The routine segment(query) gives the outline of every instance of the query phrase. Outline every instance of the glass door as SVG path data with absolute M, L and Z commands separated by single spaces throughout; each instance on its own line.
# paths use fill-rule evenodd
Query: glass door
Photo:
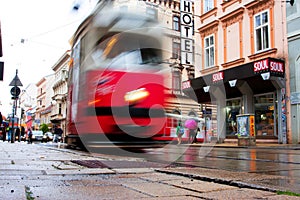
M 274 93 L 269 93 L 271 94 L 266 94 L 254 96 L 255 115 L 256 131 L 256 135 L 259 136 L 265 136 L 263 137 L 270 136 L 276 136 L 276 112 L 275 97 Z
M 231 99 L 226 101 L 226 136 L 235 136 L 237 132 L 237 125 L 236 121 L 237 115 L 241 114 L 241 107 L 242 109 L 241 101 L 242 103 L 241 98 L 237 98 L 235 99 Z

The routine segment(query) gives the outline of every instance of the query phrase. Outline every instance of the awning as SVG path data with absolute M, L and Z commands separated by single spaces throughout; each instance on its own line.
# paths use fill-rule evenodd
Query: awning
M 226 98 L 228 99 L 242 96 L 242 92 L 239 88 L 243 83 L 247 83 L 251 89 L 254 94 L 258 94 L 275 91 L 276 89 L 284 87 L 285 66 L 283 61 L 278 59 L 272 58 L 266 58 L 264 59 L 244 64 L 240 66 L 216 72 L 215 73 L 200 77 L 187 81 L 190 83 L 183 83 L 183 92 L 187 95 L 196 100 L 200 103 L 208 103 L 213 101 L 217 98 L 212 94 L 218 89 L 225 92 Z M 209 85 L 209 92 L 205 92 L 204 88 Z M 234 86 L 229 85 L 232 80 L 234 85 Z M 237 81 L 234 83 L 235 79 Z

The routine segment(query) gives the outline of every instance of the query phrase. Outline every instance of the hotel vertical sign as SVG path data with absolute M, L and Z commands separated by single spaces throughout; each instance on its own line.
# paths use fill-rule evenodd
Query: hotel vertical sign
M 180 3 L 180 9 L 181 35 L 181 64 L 188 65 L 192 65 L 194 64 L 193 53 L 194 49 L 193 48 L 193 42 L 194 44 L 193 37 L 193 0 L 181 0 Z

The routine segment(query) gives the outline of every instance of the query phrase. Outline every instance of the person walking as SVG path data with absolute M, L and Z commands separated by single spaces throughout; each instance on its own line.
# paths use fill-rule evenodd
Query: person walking
M 28 144 L 31 144 L 32 142 L 32 132 L 30 128 L 28 130 Z
M 182 141 L 182 136 L 184 133 L 184 127 L 183 127 L 181 122 L 179 122 L 176 128 L 176 133 L 177 137 L 178 145 L 180 145 Z
M 186 120 L 185 125 L 185 127 L 189 129 L 189 137 L 188 141 L 189 143 L 193 143 L 196 142 L 196 138 L 198 126 L 197 121 L 195 119 L 191 118 L 191 119 Z

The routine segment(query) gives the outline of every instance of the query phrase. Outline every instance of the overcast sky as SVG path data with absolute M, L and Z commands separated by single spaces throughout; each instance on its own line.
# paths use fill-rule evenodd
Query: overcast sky
M 62 55 L 66 51 L 70 49 L 69 40 L 77 27 L 93 8 L 97 0 L 0 0 L 0 19 L 2 35 L 3 56 L 0 60 L 5 62 L 4 67 L 4 81 L 0 81 L 0 100 L 2 105 L 0 105 L 0 111 L 5 115 L 12 112 L 10 89 L 9 84 L 15 76 L 16 70 L 18 68 L 18 76 L 23 84 L 24 89 L 29 83 L 37 83 L 41 78 L 50 74 L 54 73 L 51 68 Z M 75 11 L 73 6 L 78 3 L 80 5 L 79 10 Z

